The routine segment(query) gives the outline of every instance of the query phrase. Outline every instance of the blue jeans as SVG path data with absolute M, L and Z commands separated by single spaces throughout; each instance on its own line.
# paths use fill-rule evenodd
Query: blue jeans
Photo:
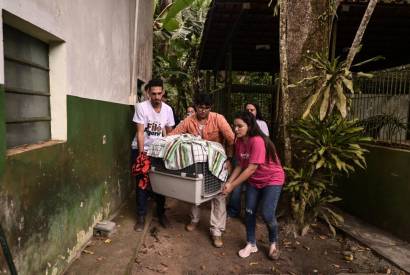
M 275 214 L 277 205 L 281 192 L 282 186 L 274 185 L 267 186 L 263 188 L 259 189 L 249 184 L 248 183 L 246 193 L 246 222 L 247 242 L 252 244 L 256 244 L 255 234 L 256 220 L 256 213 L 259 202 L 261 205 L 262 216 L 265 223 L 266 223 L 269 234 L 269 239 L 270 243 L 277 243 L 278 228 Z
M 165 211 L 165 196 L 153 192 L 151 186 L 149 186 L 145 189 L 141 189 L 138 185 L 137 179 L 135 182 L 136 184 L 136 201 L 137 211 L 136 211 L 138 216 L 145 216 L 147 213 L 147 207 L 148 197 L 152 197 L 156 202 L 157 206 L 156 210 L 158 217 L 164 215 Z M 132 159 L 131 163 L 133 163 L 138 155 L 138 150 L 132 149 Z
M 243 187 L 246 187 L 247 184 L 246 183 L 242 183 L 234 189 L 231 193 L 227 207 L 227 213 L 229 217 L 238 217 L 240 216 L 241 208 L 241 195 Z

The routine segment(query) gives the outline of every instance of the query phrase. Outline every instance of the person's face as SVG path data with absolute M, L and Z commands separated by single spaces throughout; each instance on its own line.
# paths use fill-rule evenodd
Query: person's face
M 207 118 L 211 109 L 211 106 L 201 105 L 196 105 L 196 114 L 198 119 L 203 119 Z
M 162 87 L 157 87 L 153 86 L 155 87 L 150 87 L 148 94 L 151 102 L 154 107 L 159 106 L 161 103 L 162 98 L 164 94 Z
M 195 109 L 192 107 L 188 107 L 187 110 L 187 116 L 189 116 L 193 114 L 195 114 Z
M 255 106 L 251 104 L 247 104 L 246 107 L 246 111 L 250 112 L 251 113 L 256 117 L 257 113 L 256 111 L 256 107 Z
M 237 117 L 234 121 L 234 130 L 237 138 L 242 138 L 247 136 L 248 130 L 248 126 L 242 119 L 238 118 Z

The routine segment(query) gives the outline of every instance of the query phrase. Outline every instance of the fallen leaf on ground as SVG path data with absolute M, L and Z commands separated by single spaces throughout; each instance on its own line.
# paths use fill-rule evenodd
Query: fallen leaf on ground
M 257 262 L 251 262 L 249 265 L 251 266 L 260 264 Z
M 351 262 L 349 261 L 353 261 L 353 258 L 354 260 L 353 254 L 349 254 L 351 255 L 344 255 L 344 258 L 345 260 Z
M 323 235 L 319 235 L 319 238 L 323 240 L 327 239 L 327 236 Z
M 333 266 L 335 268 L 340 268 L 340 265 L 335 264 L 331 264 L 331 266 Z
M 309 251 L 310 249 L 310 247 L 306 246 L 304 246 L 302 247 Z
M 103 257 L 97 257 L 96 259 L 97 261 L 101 261 L 105 258 Z
M 296 245 L 300 245 L 300 242 L 296 241 L 295 243 Z
M 111 239 L 107 239 L 103 242 L 107 244 L 108 244 L 112 242 L 112 240 Z
M 165 266 L 163 267 L 168 267 L 168 265 L 164 263 L 161 263 L 161 265 Z
M 94 253 L 95 252 L 85 249 L 84 248 L 83 253 L 88 254 L 89 254 L 93 255 Z

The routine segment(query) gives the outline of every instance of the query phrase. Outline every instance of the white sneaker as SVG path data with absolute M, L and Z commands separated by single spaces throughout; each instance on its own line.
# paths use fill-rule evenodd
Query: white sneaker
M 238 254 L 241 258 L 245 258 L 249 256 L 252 253 L 254 253 L 258 251 L 258 249 L 256 245 L 252 245 L 251 243 L 247 243 L 247 244 L 243 249 L 239 250 Z

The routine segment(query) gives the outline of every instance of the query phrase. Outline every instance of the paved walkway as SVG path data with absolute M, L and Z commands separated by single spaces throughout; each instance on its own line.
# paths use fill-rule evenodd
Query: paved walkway
M 385 258 L 410 274 L 410 244 L 395 237 L 388 233 L 366 223 L 346 213 L 342 213 L 345 220 L 345 224 L 339 227 L 340 229 L 357 240 L 370 248 L 378 254 Z

